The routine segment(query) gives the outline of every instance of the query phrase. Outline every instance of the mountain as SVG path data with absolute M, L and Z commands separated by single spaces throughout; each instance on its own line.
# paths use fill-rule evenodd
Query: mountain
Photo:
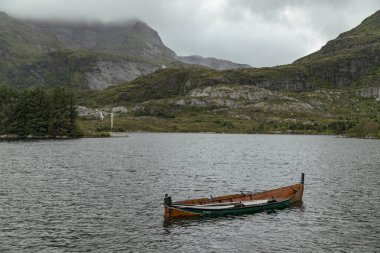
M 380 12 L 379 10 L 355 28 L 340 35 L 335 39 L 330 41 L 318 51 L 302 58 L 291 64 L 273 67 L 259 68 L 245 68 L 233 70 L 218 71 L 207 69 L 172 69 L 160 70 L 148 76 L 140 78 L 133 82 L 106 91 L 105 94 L 115 94 L 122 89 L 124 94 L 129 93 L 133 100 L 140 102 L 153 98 L 170 98 L 174 96 L 186 96 L 192 89 L 224 84 L 245 85 L 251 85 L 261 88 L 278 91 L 310 91 L 322 88 L 378 87 L 380 86 L 379 78 L 380 74 Z M 142 98 L 134 93 L 145 94 Z M 374 88 L 372 93 L 376 95 L 377 88 Z M 126 87 L 134 87 L 133 89 Z
M 380 62 L 380 10 L 351 30 L 343 33 L 319 50 L 288 65 L 262 68 L 236 68 L 234 63 L 198 57 L 179 57 L 163 44 L 158 34 L 143 22 L 137 21 L 105 24 L 97 23 L 73 23 L 38 21 L 22 21 L 0 13 L 0 83 L 16 87 L 42 86 L 47 87 L 60 86 L 71 87 L 81 90 L 76 93 L 81 106 L 80 113 L 83 117 L 82 125 L 95 131 L 107 129 L 107 121 L 95 125 L 93 119 L 87 121 L 85 115 L 97 115 L 99 110 L 105 114 L 114 112 L 118 119 L 115 124 L 118 130 L 147 131 L 203 131 L 226 132 L 285 132 L 350 134 L 360 136 L 380 136 Z M 229 70 L 215 70 L 230 65 Z M 195 66 L 187 63 L 200 64 Z
M 42 34 L 53 36 L 63 48 L 74 50 L 87 50 L 93 52 L 108 54 L 131 57 L 141 58 L 147 60 L 167 62 L 172 62 L 176 55 L 173 51 L 166 47 L 163 43 L 157 32 L 141 21 L 132 21 L 116 23 L 94 23 L 78 22 L 36 21 L 30 20 L 25 23 L 32 26 L 34 30 Z
M 160 68 L 164 65 L 174 67 L 178 64 L 183 65 L 175 60 L 176 54 L 164 45 L 156 32 L 144 23 L 139 21 L 132 21 L 121 23 L 104 24 L 100 23 L 79 23 L 36 21 L 26 20 L 22 21 L 0 13 L 0 53 L 2 57 L 1 61 L 0 82 L 14 87 L 43 86 L 67 86 L 77 88 L 104 88 L 118 83 L 132 80 L 139 76 L 150 73 Z
M 100 108 L 124 107 L 126 117 L 119 129 L 155 131 L 205 131 L 228 132 L 285 132 L 289 131 L 307 133 L 350 133 L 355 135 L 365 129 L 379 130 L 380 94 L 380 11 L 378 11 L 355 28 L 340 35 L 335 39 L 330 41 L 318 51 L 287 65 L 264 68 L 246 68 L 219 71 L 205 68 L 195 68 L 161 69 L 149 75 L 140 77 L 133 81 L 107 89 L 95 94 L 94 98 L 81 100 L 83 105 L 95 105 Z
M 191 55 L 193 56 L 178 56 L 177 59 L 182 62 L 193 65 L 197 65 L 206 67 L 217 70 L 239 69 L 242 68 L 249 68 L 252 67 L 246 64 L 240 64 L 225 60 L 213 58 L 214 57 L 209 57 L 205 58 L 201 56 L 195 55 Z
M 110 23 L 88 22 L 72 22 L 37 20 L 21 20 L 8 16 L 5 12 L 0 12 L 0 83 L 19 88 L 34 86 L 42 86 L 47 87 L 62 86 L 83 89 L 101 89 L 114 85 L 133 80 L 140 76 L 149 74 L 161 68 L 170 67 L 174 68 L 187 66 L 172 50 L 165 46 L 157 32 L 143 22 L 136 20 Z M 214 66 L 234 67 L 235 65 L 223 60 L 211 60 Z
M 340 35 L 335 39 L 330 41 L 318 51 L 302 58 L 289 65 L 261 68 L 245 68 L 234 70 L 217 71 L 215 70 L 195 68 L 159 70 L 152 74 L 138 79 L 130 83 L 107 90 L 105 94 L 116 93 L 121 90 L 127 90 L 136 102 L 141 102 L 153 98 L 170 98 L 176 96 L 185 96 L 193 89 L 223 84 L 250 85 L 265 89 L 281 91 L 309 91 L 321 88 L 341 88 L 371 86 L 379 87 L 380 61 L 380 10 L 375 13 L 355 28 Z M 136 93 L 145 94 L 140 100 Z
M 313 73 L 315 77 L 326 81 L 335 86 L 341 87 L 351 85 L 355 82 L 361 82 L 363 78 L 372 72 L 379 70 L 380 56 L 380 11 L 377 12 L 364 20 L 360 25 L 349 31 L 342 33 L 335 39 L 330 41 L 318 51 L 302 58 L 294 62 L 295 65 L 303 65 L 307 67 L 309 72 Z M 373 85 L 379 85 L 379 82 L 373 82 Z

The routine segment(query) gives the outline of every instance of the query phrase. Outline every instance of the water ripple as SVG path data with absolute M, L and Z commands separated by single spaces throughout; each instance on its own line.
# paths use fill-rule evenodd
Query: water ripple
M 0 252 L 101 252 L 118 251 L 151 252 L 237 252 L 271 252 L 275 251 L 288 252 L 380 252 L 380 196 L 379 192 L 380 164 L 380 142 L 375 140 L 347 139 L 321 136 L 192 134 L 131 134 L 129 138 L 89 139 L 62 141 L 0 142 Z M 298 181 L 301 172 L 306 172 L 306 189 L 302 208 L 294 208 L 273 212 L 222 218 L 172 221 L 168 223 L 163 220 L 162 196 L 170 192 L 174 200 L 232 193 L 242 190 L 255 191 L 279 187 Z

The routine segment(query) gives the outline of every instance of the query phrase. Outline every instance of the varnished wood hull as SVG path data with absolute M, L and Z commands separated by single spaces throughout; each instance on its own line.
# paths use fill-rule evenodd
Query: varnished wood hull
M 172 204 L 166 197 L 165 202 L 165 210 L 164 217 L 167 219 L 172 219 L 192 217 L 203 216 L 212 216 L 235 215 L 258 212 L 267 210 L 282 209 L 302 202 L 303 192 L 304 188 L 303 179 L 301 183 L 264 192 L 244 194 L 238 194 L 208 198 L 193 199 L 174 202 Z M 222 207 L 224 205 L 229 205 L 229 203 L 249 203 L 256 200 L 264 200 L 266 199 L 272 200 L 265 204 L 260 204 L 247 206 L 243 205 L 237 205 L 230 208 Z M 211 210 L 204 207 L 221 205 L 221 209 L 215 208 Z

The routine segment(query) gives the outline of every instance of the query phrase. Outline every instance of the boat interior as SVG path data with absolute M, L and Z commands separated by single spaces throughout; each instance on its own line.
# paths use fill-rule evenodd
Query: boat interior
M 216 205 L 220 206 L 223 205 L 228 205 L 240 203 L 251 204 L 258 204 L 274 202 L 280 202 L 290 198 L 294 196 L 299 190 L 303 190 L 303 184 L 296 184 L 289 186 L 267 191 L 256 193 L 245 193 L 222 196 L 213 197 L 207 198 L 202 198 L 186 200 L 178 201 L 172 203 L 178 205 L 190 205 L 188 206 L 197 205 L 205 205 L 209 206 Z

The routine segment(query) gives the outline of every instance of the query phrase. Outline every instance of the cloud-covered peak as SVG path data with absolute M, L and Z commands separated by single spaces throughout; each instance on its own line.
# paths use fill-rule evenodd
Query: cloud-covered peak
M 339 34 L 356 26 L 365 18 L 380 9 L 380 1 L 374 0 L 338 0 L 334 1 L 326 0 L 317 1 L 307 0 L 294 1 L 290 0 L 192 0 L 112 0 L 104 1 L 82 0 L 0 0 L 0 9 L 14 16 L 24 18 L 77 20 L 115 22 L 131 19 L 137 19 L 142 20 L 152 27 L 157 30 L 165 44 L 181 55 L 199 55 L 225 59 L 254 66 L 269 66 L 289 63 L 302 56 L 317 50 L 329 40 L 336 38 Z

